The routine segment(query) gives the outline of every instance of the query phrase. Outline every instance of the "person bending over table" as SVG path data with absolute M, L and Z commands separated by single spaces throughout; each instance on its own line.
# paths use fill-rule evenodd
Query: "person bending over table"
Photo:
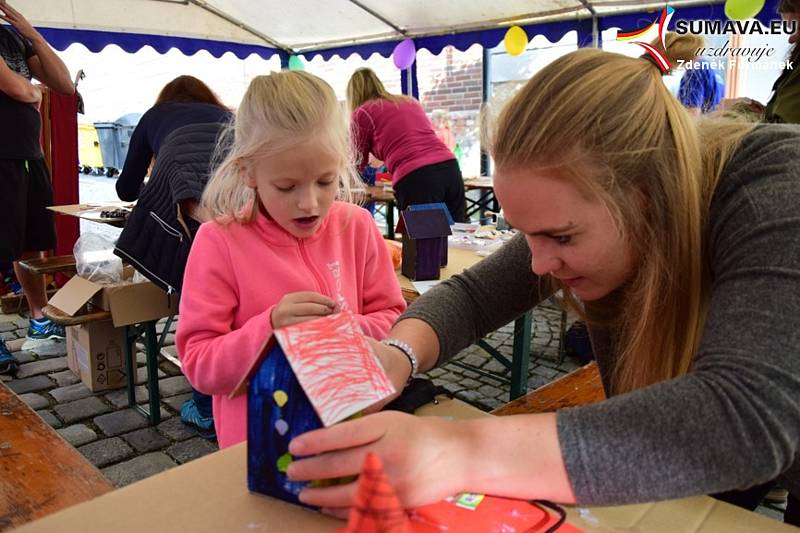
M 160 92 L 153 107 L 145 112 L 133 132 L 122 172 L 116 183 L 116 189 L 119 199 L 126 201 L 138 200 L 146 174 L 147 175 L 153 158 L 157 158 L 162 142 L 176 129 L 192 124 L 217 123 L 225 124 L 232 119 L 232 112 L 223 105 L 211 89 L 201 80 L 189 75 L 181 75 L 166 84 Z
M 375 73 L 371 69 L 363 68 L 355 71 L 348 83 L 347 98 L 352 114 L 351 130 L 359 161 L 359 172 L 366 167 L 370 153 L 384 162 L 392 177 L 398 208 L 403 211 L 410 205 L 444 202 L 455 222 L 467 222 L 463 179 L 455 155 L 437 136 L 430 121 L 420 103 L 411 97 L 389 94 Z
M 414 507 L 463 491 L 594 505 L 628 504 L 751 488 L 780 477 L 795 498 L 800 494 L 800 271 L 800 179 L 800 128 L 784 125 L 765 125 L 693 119 L 663 84 L 660 70 L 649 60 L 583 48 L 548 64 L 521 89 L 501 113 L 491 152 L 496 162 L 495 189 L 508 219 L 522 233 L 489 258 L 430 290 L 399 318 L 388 337 L 407 343 L 421 371 L 427 371 L 561 288 L 570 307 L 588 321 L 607 401 L 552 413 L 456 421 L 383 412 L 302 435 L 289 444 L 293 456 L 310 456 L 292 463 L 287 474 L 296 481 L 340 477 L 359 472 L 367 450 L 379 454 L 403 504 Z M 305 489 L 299 499 L 341 516 L 353 503 L 355 484 Z M 412 364 L 402 349 L 373 343 L 395 386 L 403 386 Z M 672 61 L 690 58 L 697 45 L 694 36 L 667 35 L 667 55 Z M 798 499 L 790 498 L 786 521 L 798 524 Z

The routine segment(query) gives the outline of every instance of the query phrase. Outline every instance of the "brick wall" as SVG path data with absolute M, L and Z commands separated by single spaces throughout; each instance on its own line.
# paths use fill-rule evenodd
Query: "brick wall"
M 482 49 L 478 44 L 463 52 L 447 46 L 437 57 L 426 50 L 418 51 L 416 60 L 420 101 L 429 115 L 436 109 L 446 110 L 449 114 L 452 130 L 462 153 L 461 163 L 464 176 L 478 175 L 480 167 L 480 153 L 478 119 L 482 97 Z M 346 101 L 346 87 L 351 74 L 358 68 L 369 67 L 377 73 L 390 93 L 401 94 L 400 73 L 391 60 L 375 54 L 364 60 L 356 54 L 344 59 L 337 56 L 326 62 L 319 57 L 306 64 L 306 70 L 324 79 L 331 85 L 342 102 Z
M 417 55 L 418 84 L 420 101 L 429 114 L 438 109 L 447 111 L 451 121 L 451 129 L 462 152 L 461 163 L 462 173 L 466 176 L 478 176 L 480 171 L 479 113 L 482 101 L 482 84 L 483 52 L 481 46 L 475 45 L 464 52 L 457 50 L 451 46 L 446 47 L 437 57 L 426 50 L 419 51 Z

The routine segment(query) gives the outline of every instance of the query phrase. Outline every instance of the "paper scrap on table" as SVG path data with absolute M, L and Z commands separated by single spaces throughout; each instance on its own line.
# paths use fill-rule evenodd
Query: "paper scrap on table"
M 421 295 L 425 293 L 425 292 L 441 281 L 442 280 L 428 280 L 426 281 L 412 281 L 412 284 L 417 291 Z

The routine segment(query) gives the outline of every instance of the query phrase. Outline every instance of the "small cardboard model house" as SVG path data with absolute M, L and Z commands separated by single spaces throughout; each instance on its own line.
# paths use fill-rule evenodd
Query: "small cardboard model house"
M 342 421 L 394 393 L 394 388 L 367 342 L 353 313 L 345 312 L 279 329 L 262 346 L 258 356 L 234 392 L 234 396 L 248 390 L 248 487 L 252 491 L 299 504 L 297 496 L 306 483 L 289 480 L 285 473 L 293 458 L 288 450 L 289 441 L 305 432 Z
M 416 204 L 408 206 L 408 210 L 414 211 L 432 209 L 443 209 L 447 219 L 448 225 L 452 227 L 455 223 L 445 203 L 431 203 L 427 204 Z M 447 246 L 448 240 L 447 236 L 442 237 L 443 241 L 441 266 L 443 267 L 447 266 L 448 260 L 448 250 Z M 448 234 L 449 236 L 452 232 L 451 230 Z
M 403 247 L 401 273 L 410 279 L 419 281 L 439 279 L 441 266 L 447 264 L 447 237 L 451 232 L 446 208 L 433 203 L 436 207 L 425 209 L 407 209 L 401 213 L 401 219 L 404 227 L 403 236 Z

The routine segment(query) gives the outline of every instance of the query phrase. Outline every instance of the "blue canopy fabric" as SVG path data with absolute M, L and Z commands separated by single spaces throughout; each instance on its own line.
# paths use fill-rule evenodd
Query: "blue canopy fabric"
M 228 51 L 242 59 L 254 53 L 266 59 L 278 54 L 284 67 L 293 50 L 281 45 L 275 47 L 224 41 L 140 33 L 88 30 L 90 29 L 38 27 L 41 32 L 52 46 L 59 50 L 63 50 L 73 43 L 80 43 L 95 53 L 110 44 L 116 44 L 129 53 L 149 45 L 162 54 L 173 47 L 188 55 L 194 54 L 201 50 L 206 50 L 216 58 Z M 597 20 L 597 30 L 601 32 L 610 28 L 617 28 L 628 31 L 643 27 L 653 21 L 659 14 L 660 8 L 639 12 L 619 14 L 601 14 L 593 18 L 575 18 L 530 24 L 521 26 L 530 38 L 540 34 L 552 42 L 560 41 L 567 32 L 574 31 L 578 32 L 578 46 L 590 46 L 592 42 L 593 21 Z M 493 48 L 502 42 L 507 28 L 493 24 L 493 28 L 436 35 L 412 36 L 417 50 L 426 49 L 436 56 L 449 44 L 462 52 L 475 44 L 488 48 Z M 376 53 L 384 57 L 390 57 L 396 45 L 405 37 L 396 36 L 389 40 L 359 43 L 350 45 L 305 50 L 295 53 L 309 61 L 319 55 L 326 61 L 336 56 L 346 58 L 355 53 L 365 59 Z M 672 23 L 679 19 L 690 20 L 726 20 L 723 3 L 717 0 L 705 4 L 686 7 L 677 4 Z M 763 23 L 779 18 L 776 12 L 778 0 L 767 0 L 757 19 Z M 597 2 L 597 9 L 605 8 L 602 2 Z

